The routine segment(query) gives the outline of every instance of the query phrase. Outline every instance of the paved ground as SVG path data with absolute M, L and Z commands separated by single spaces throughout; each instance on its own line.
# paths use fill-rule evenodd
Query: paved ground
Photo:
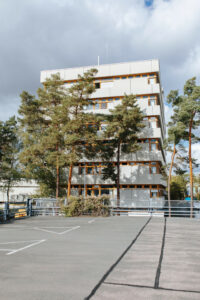
M 200 221 L 187 219 L 170 219 L 137 217 L 83 218 L 41 217 L 34 217 L 23 220 L 18 220 L 10 224 L 0 225 L 0 299 L 33 300 L 46 299 L 51 300 L 74 299 L 113 299 L 117 300 L 142 299 L 200 299 Z

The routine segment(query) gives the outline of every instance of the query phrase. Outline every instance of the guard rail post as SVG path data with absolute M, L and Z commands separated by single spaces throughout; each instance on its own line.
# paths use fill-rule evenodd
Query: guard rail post
M 10 203 L 6 202 L 4 204 L 4 221 L 7 221 L 9 213 L 9 204 Z

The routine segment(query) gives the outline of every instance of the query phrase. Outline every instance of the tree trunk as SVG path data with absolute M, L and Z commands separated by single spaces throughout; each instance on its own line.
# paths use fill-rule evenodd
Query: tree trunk
M 59 166 L 58 155 L 57 155 L 56 160 L 56 199 L 58 199 L 59 195 L 59 172 L 60 174 L 59 170 Z M 58 154 L 58 145 L 57 143 L 56 148 L 57 154 Z
M 190 218 L 194 217 L 193 216 L 193 175 L 192 158 L 191 146 L 192 142 L 192 131 L 193 121 L 194 113 L 190 121 L 189 128 L 189 160 L 190 176 Z
M 9 203 L 10 197 L 10 183 L 8 183 L 7 192 L 7 203 Z
M 171 159 L 170 169 L 169 169 L 168 184 L 168 207 L 169 217 L 171 217 L 171 202 L 170 191 L 171 177 L 172 171 L 174 160 L 174 159 L 176 152 L 176 148 L 174 143 L 174 147 Z
M 72 177 L 73 165 L 71 164 L 69 168 L 68 184 L 67 197 L 67 198 L 70 197 L 71 193 L 71 181 Z
M 117 207 L 120 207 L 120 143 L 118 143 L 117 152 Z
M 58 200 L 59 194 L 59 167 L 57 164 L 56 169 L 56 197 Z

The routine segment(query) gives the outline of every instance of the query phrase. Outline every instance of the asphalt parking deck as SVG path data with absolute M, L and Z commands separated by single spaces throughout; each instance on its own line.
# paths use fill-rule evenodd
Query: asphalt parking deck
M 6 224 L 0 226 L 0 299 L 32 300 L 47 299 L 113 299 L 118 300 L 139 299 L 200 299 L 200 239 L 199 234 L 200 222 L 194 219 L 172 218 L 166 221 L 162 218 L 126 217 L 94 218 L 35 217 Z

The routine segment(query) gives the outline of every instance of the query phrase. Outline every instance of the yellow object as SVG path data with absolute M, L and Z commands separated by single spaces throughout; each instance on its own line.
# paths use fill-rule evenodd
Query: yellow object
M 27 216 L 26 209 L 18 209 L 18 212 L 15 213 L 15 218 L 19 218 Z

